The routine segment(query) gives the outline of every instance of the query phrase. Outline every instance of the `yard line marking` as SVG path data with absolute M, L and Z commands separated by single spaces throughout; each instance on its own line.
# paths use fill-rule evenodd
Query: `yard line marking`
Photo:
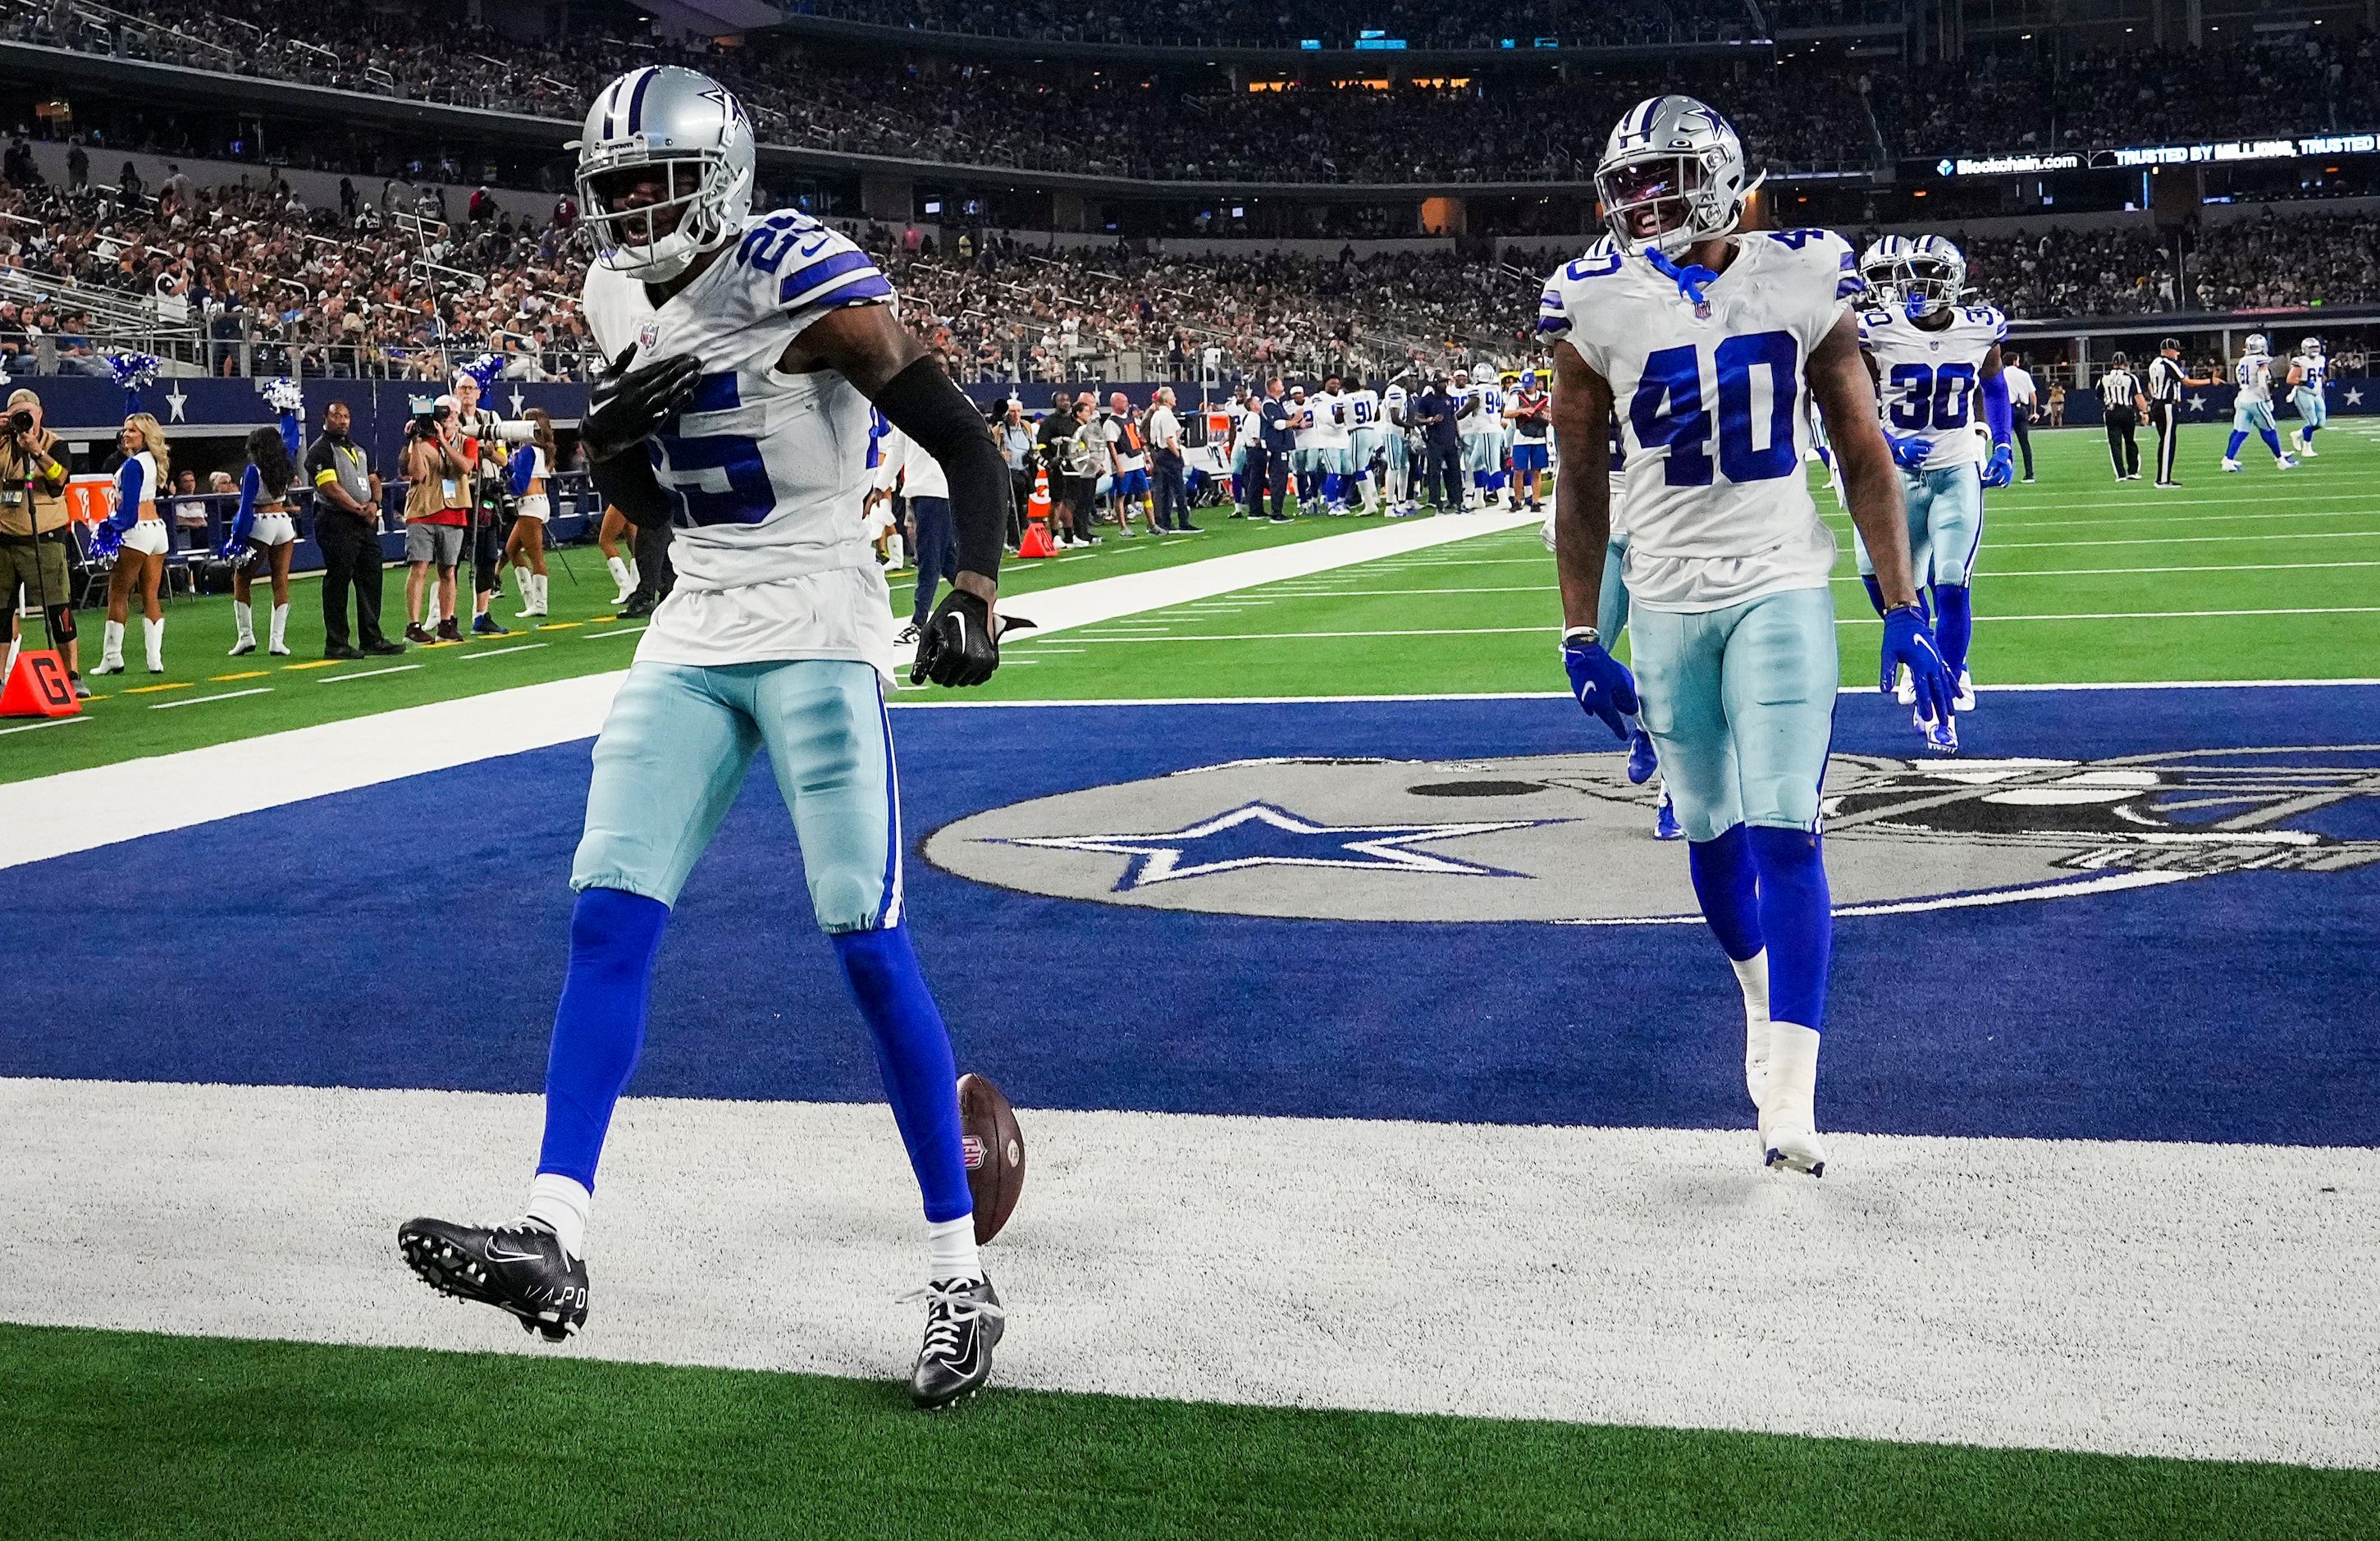
M 549 645 L 543 642 L 514 645 L 498 649 L 487 649 L 476 654 L 467 655 L 465 661 L 508 655 L 528 650 L 535 650 Z
M 1988 570 L 1985 576 L 1993 579 L 2002 579 L 2082 576 L 2123 576 L 2204 572 L 2289 571 L 2380 567 L 2380 561 L 2354 561 L 2327 563 L 2185 565 L 2103 569 L 2033 570 Z M 1861 583 L 1857 576 L 1838 576 L 1831 580 L 1838 583 Z
M 2148 612 L 2054 613 L 2010 615 L 1975 615 L 1975 622 L 2037 622 L 2095 620 L 2127 620 L 2180 618 L 2216 618 L 2283 615 L 2380 613 L 2380 606 L 2314 607 Z M 1883 625 L 1880 617 L 1851 617 L 1839 619 L 1837 625 Z
M 2380 537 L 2380 530 L 2369 531 L 2272 533 L 2228 536 L 2133 538 L 2093 540 L 1995 541 L 1989 543 L 1994 550 L 2065 548 L 2104 546 L 2159 545 L 2181 543 L 2240 543 L 2292 540 L 2363 539 Z
M 252 688 L 199 698 L 181 698 L 175 700 L 150 704 L 148 710 L 168 710 L 213 701 L 246 697 L 272 692 L 273 687 L 252 687 Z
M 1091 559 L 1095 553 L 1081 553 L 1075 555 L 1055 558 L 1054 563 L 1062 564 Z
M 576 629 L 586 623 L 566 622 L 563 623 L 541 624 L 533 629 L 537 631 L 556 631 L 565 629 Z
M 1554 635 L 1555 628 L 1549 625 L 1497 627 L 1327 630 L 1239 634 L 1209 634 L 1166 636 L 1099 636 L 1085 633 L 1079 639 L 1093 643 L 1203 642 L 1463 635 Z M 2174 612 L 2051 613 L 2017 615 L 1976 614 L 1976 623 L 2199 618 L 2314 614 L 2380 613 L 2380 606 L 2180 611 Z M 1880 617 L 1839 617 L 1837 625 L 1882 625 Z
M 281 666 L 285 672 L 316 670 L 336 666 L 341 663 L 352 661 L 345 660 L 326 659 L 296 663 Z
M 423 665 L 407 664 L 360 672 L 344 675 L 329 676 L 316 683 L 327 684 L 350 682 L 355 680 L 420 669 Z
M 0 736 L 72 723 L 91 721 L 88 716 L 79 713 L 69 716 L 48 719 L 21 725 L 0 729 Z
M 647 625 L 640 625 L 632 626 L 621 627 L 599 633 L 589 633 L 580 640 L 595 640 L 638 634 L 647 629 Z
M 224 683 L 265 676 L 270 671 L 257 670 L 230 673 L 211 677 L 211 683 Z
M 160 692 L 191 687 L 192 682 L 175 682 L 133 687 L 128 687 L 119 694 L 141 694 Z

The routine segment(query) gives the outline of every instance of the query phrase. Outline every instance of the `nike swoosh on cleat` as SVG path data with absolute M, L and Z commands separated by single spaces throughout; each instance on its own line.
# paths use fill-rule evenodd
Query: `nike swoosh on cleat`
M 492 1240 L 483 1247 L 483 1254 L 488 1261 L 496 1263 L 534 1262 L 541 1261 L 541 1255 L 530 1253 L 500 1253 Z

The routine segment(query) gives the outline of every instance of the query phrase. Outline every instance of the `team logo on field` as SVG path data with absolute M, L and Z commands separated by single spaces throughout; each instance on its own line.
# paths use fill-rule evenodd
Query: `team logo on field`
M 939 830 L 925 844 L 927 859 L 959 876 L 1022 892 L 1135 906 L 1267 916 L 1386 921 L 1676 922 L 1698 919 L 1682 851 L 1652 840 L 1653 795 L 1626 781 L 1621 754 L 1597 753 L 1463 761 L 1338 758 L 1240 760 L 1032 800 L 977 814 Z M 1913 759 L 1835 755 L 1824 803 L 1831 883 L 1838 914 L 1883 914 L 2068 897 L 2250 871 L 2337 872 L 2380 862 L 2380 745 L 2296 748 L 2205 750 L 2108 758 Z

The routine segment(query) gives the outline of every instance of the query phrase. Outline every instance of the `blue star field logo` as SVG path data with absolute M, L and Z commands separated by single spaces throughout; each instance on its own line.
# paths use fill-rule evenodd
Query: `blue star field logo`
M 1117 854 L 1135 857 L 1113 887 L 1120 892 L 1183 879 L 1270 866 L 1415 872 L 1460 876 L 1527 876 L 1410 847 L 1426 842 L 1531 827 L 1554 820 L 1526 819 L 1482 822 L 1340 826 L 1315 823 L 1266 802 L 1254 801 L 1171 832 L 1012 837 L 1000 843 L 1029 847 Z

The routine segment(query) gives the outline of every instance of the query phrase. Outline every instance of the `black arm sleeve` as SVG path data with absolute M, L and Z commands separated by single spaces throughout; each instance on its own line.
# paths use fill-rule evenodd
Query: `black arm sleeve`
M 908 436 L 938 462 L 949 485 L 959 570 L 996 579 L 1003 550 L 1011 486 L 1005 467 L 989 433 L 983 417 L 930 357 L 920 357 L 897 373 L 871 399 L 887 420 Z
M 651 528 L 670 523 L 674 511 L 673 502 L 661 487 L 641 443 L 631 451 L 605 460 L 589 460 L 589 471 L 596 488 L 608 504 L 618 508 L 638 528 Z

